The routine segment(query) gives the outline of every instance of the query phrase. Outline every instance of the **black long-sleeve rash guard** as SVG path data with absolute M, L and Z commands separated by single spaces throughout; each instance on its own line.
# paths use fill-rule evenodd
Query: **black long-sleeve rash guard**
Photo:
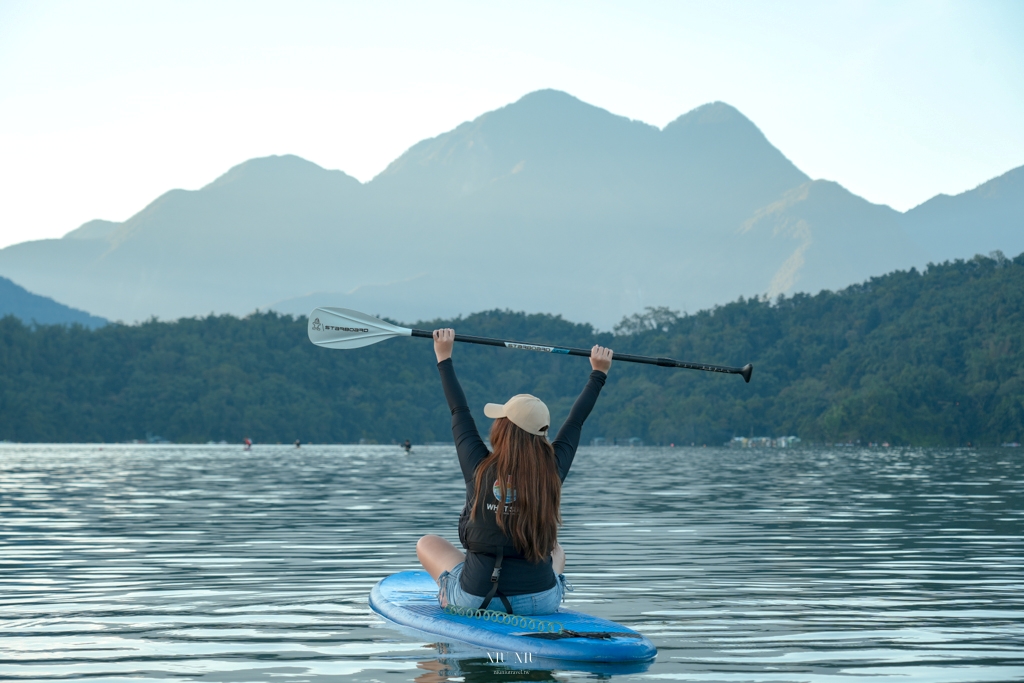
M 473 501 L 476 467 L 489 455 L 489 450 L 481 438 L 469 409 L 467 400 L 455 373 L 451 358 L 438 363 L 442 385 L 452 416 L 452 432 L 466 486 L 466 503 L 459 521 L 469 516 L 469 507 Z M 584 422 L 593 408 L 607 377 L 605 373 L 597 370 L 591 372 L 589 380 L 574 404 L 567 419 L 560 429 L 552 445 L 554 450 L 560 480 L 564 482 L 576 454 Z M 544 562 L 533 563 L 521 558 L 508 558 L 504 560 L 498 589 L 505 595 L 518 595 L 538 592 L 552 588 L 555 581 L 550 555 Z M 467 551 L 467 558 L 460 582 L 461 587 L 470 594 L 482 596 L 489 592 L 491 584 L 490 579 L 494 558 Z

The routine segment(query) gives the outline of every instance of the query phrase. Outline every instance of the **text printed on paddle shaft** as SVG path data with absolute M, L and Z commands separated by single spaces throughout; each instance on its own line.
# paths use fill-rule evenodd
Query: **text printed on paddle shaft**
M 508 348 L 543 352 L 547 352 L 549 353 L 553 351 L 553 347 L 524 344 L 509 342 L 505 342 L 505 346 Z
M 370 331 L 366 328 L 340 327 L 338 326 L 324 325 L 324 330 L 330 330 L 348 332 L 367 333 Z

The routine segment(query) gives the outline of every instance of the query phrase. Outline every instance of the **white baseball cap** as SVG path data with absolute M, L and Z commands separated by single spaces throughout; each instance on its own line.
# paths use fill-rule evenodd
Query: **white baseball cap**
M 484 414 L 489 418 L 495 419 L 505 417 L 518 427 L 531 434 L 538 435 L 545 435 L 550 425 L 550 415 L 547 406 L 537 397 L 527 394 L 521 394 L 513 397 L 504 404 L 487 403 L 484 407 Z

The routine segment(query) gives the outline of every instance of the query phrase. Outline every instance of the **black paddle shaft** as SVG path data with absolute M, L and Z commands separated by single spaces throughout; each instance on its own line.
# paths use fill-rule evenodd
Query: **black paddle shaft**
M 694 363 L 659 357 L 659 358 L 636 355 L 613 353 L 613 360 L 653 365 L 741 375 L 748 384 L 753 368 L 752 364 L 747 364 L 741 368 L 700 363 Z M 562 354 L 586 357 L 590 357 L 592 351 L 585 349 L 559 347 L 510 341 L 460 334 L 456 334 L 453 341 L 510 348 Z M 414 337 L 433 338 L 433 334 L 429 331 L 413 329 L 410 335 Z

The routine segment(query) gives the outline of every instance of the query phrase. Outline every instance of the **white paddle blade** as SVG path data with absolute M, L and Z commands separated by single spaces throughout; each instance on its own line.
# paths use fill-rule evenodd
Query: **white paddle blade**
M 411 336 L 411 330 L 394 325 L 369 315 L 349 309 L 329 307 L 318 307 L 309 314 L 307 331 L 310 341 L 319 346 L 337 349 L 354 349 L 364 347 L 397 336 Z

